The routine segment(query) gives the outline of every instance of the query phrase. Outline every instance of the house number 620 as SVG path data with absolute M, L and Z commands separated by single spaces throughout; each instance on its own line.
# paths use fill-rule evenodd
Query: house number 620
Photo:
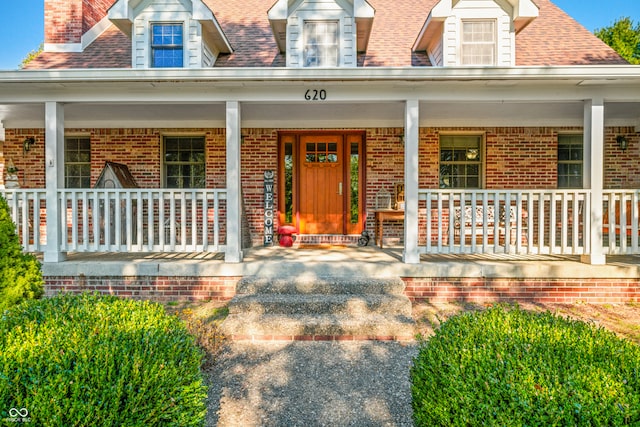
M 308 89 L 305 93 L 305 100 L 310 101 L 322 101 L 326 100 L 327 96 L 327 94 L 326 90 L 322 89 L 321 90 L 315 89 Z

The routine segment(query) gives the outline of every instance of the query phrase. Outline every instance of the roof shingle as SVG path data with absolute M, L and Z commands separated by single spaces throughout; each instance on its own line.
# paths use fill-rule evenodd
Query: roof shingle
M 597 38 L 549 0 L 534 0 L 540 9 L 539 17 L 516 36 L 516 66 L 542 66 L 620 64 L 628 63 L 612 49 Z M 368 0 L 376 11 L 367 52 L 359 55 L 358 65 L 364 67 L 380 67 L 431 66 L 425 52 L 412 52 L 412 47 L 430 11 L 439 0 Z M 220 55 L 215 67 L 285 67 L 285 55 L 279 52 L 266 14 L 275 0 L 204 0 L 214 13 L 235 51 L 229 55 Z M 131 41 L 113 25 L 82 53 L 64 53 L 44 52 L 24 68 L 31 69 L 84 68 L 131 68 Z

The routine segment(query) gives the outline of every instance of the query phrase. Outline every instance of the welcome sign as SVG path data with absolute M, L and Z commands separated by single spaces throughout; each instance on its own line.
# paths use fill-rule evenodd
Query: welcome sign
M 264 172 L 264 245 L 273 245 L 274 227 L 274 198 L 273 194 L 274 182 L 274 173 L 271 169 Z

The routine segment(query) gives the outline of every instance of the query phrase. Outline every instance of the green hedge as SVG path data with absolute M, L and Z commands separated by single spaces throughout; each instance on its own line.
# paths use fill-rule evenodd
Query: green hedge
M 498 305 L 483 311 L 458 315 L 443 323 L 434 336 L 420 344 L 420 350 L 411 372 L 414 415 L 417 426 L 606 426 L 640 425 L 640 347 L 605 330 L 583 322 L 570 320 L 548 313 L 534 313 Z
M 202 354 L 178 317 L 166 314 L 163 307 L 158 304 L 88 294 L 59 296 L 49 299 L 26 302 L 6 311 L 0 319 L 0 421 L 8 419 L 10 408 L 26 408 L 34 425 L 59 426 L 150 426 L 164 425 L 187 426 L 202 425 L 206 414 L 206 391 L 200 370 Z
M 40 298 L 43 294 L 44 284 L 38 260 L 33 255 L 24 253 L 16 233 L 16 229 L 9 212 L 9 208 L 5 199 L 0 195 L 0 313 L 5 309 L 28 299 Z

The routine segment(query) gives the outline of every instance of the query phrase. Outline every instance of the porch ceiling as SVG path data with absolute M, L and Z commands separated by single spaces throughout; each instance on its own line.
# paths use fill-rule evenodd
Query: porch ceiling
M 327 102 L 322 103 L 280 102 L 242 102 L 242 126 L 246 128 L 328 128 L 399 127 L 404 127 L 404 103 L 387 101 L 381 102 Z M 65 103 L 65 127 L 70 128 L 132 128 L 136 127 L 179 128 L 225 127 L 225 104 L 221 102 L 202 103 L 138 102 L 121 103 Z M 578 102 L 461 102 L 421 101 L 420 106 L 420 125 L 424 127 L 548 126 L 583 126 L 583 104 Z M 44 104 L 40 103 L 25 104 L 0 104 L 0 121 L 5 128 L 44 128 Z M 610 126 L 640 126 L 640 102 L 607 102 L 605 106 L 605 125 Z

